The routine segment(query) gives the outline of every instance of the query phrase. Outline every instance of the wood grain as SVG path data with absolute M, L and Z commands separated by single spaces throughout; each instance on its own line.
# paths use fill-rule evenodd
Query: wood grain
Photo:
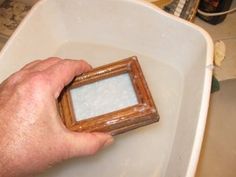
M 136 128 L 156 122 L 159 120 L 159 115 L 146 82 L 137 58 L 135 56 L 126 59 L 96 68 L 77 77 L 64 89 L 58 101 L 58 108 L 64 123 L 66 127 L 73 131 L 84 132 L 105 132 L 114 135 L 120 134 Z M 116 76 L 125 73 L 129 73 L 136 95 L 138 99 L 138 104 L 119 110 L 113 112 L 79 121 L 76 120 L 72 104 L 72 101 L 70 91 L 72 89 L 104 79 Z

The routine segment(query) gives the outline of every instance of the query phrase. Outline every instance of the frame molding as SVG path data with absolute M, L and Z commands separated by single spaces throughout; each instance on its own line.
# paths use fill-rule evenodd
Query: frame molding
M 67 86 L 63 90 L 58 100 L 59 111 L 64 123 L 66 127 L 73 131 L 84 132 L 105 132 L 110 134 L 115 135 L 143 126 L 159 121 L 159 115 L 144 77 L 136 56 L 135 56 L 106 65 L 96 68 L 77 77 Z M 138 104 L 129 107 L 105 114 L 79 121 L 76 121 L 73 109 L 72 101 L 70 91 L 72 89 L 104 79 L 122 74 L 124 73 L 129 73 L 137 98 Z

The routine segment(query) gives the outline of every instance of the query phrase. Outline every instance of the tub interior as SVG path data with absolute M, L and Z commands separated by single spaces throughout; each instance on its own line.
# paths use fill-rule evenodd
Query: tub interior
M 36 5 L 14 34 L 0 54 L 0 82 L 30 61 L 55 56 L 74 59 L 84 59 L 94 67 L 103 65 L 121 59 L 136 55 L 141 65 L 145 77 L 160 115 L 160 122 L 117 136 L 113 145 L 94 156 L 68 160 L 44 172 L 40 177 L 52 177 L 77 176 L 90 177 L 94 176 L 109 177 L 128 177 L 132 176 L 139 177 L 170 177 L 185 176 L 188 167 L 198 121 L 204 83 L 207 47 L 206 39 L 198 29 L 189 24 L 182 21 L 178 21 L 156 8 L 142 1 L 126 0 L 115 1 L 105 0 L 98 1 L 86 0 L 43 0 Z

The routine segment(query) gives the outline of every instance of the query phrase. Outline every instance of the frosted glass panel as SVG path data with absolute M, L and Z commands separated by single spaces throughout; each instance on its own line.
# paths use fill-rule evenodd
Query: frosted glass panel
M 73 107 L 76 119 L 78 121 L 96 116 L 101 115 L 118 110 L 131 106 L 136 105 L 138 102 L 129 74 L 125 73 L 120 75 L 101 80 L 93 83 L 82 86 L 77 88 L 71 89 L 70 94 L 71 94 L 72 102 Z

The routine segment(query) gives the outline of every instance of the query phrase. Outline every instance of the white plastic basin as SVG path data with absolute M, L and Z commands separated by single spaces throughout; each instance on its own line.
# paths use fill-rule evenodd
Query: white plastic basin
M 117 136 L 115 144 L 95 156 L 70 160 L 54 167 L 40 176 L 45 177 L 133 177 L 194 177 L 200 151 L 205 125 L 210 91 L 212 68 L 211 70 L 213 48 L 211 38 L 199 27 L 167 14 L 156 7 L 143 1 L 127 0 L 43 0 L 37 3 L 23 22 L 18 28 L 0 54 L 0 82 L 8 76 L 32 60 L 56 56 L 66 58 L 85 59 L 94 66 L 97 66 L 134 55 L 138 56 L 147 81 L 160 114 L 161 118 L 159 123 L 148 126 Z

